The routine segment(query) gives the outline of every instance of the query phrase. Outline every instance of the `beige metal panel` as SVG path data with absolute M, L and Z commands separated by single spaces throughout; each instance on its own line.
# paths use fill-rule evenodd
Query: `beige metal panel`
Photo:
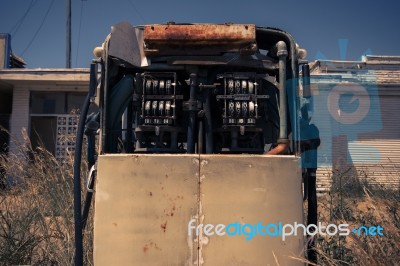
M 199 196 L 198 155 L 138 155 L 116 154 L 117 155 L 99 155 L 94 226 L 94 261 L 96 266 L 105 265 L 191 265 L 197 263 L 197 242 L 187 237 L 187 223 L 193 217 L 197 217 Z
M 207 224 L 229 224 L 234 222 L 255 224 L 260 221 L 264 224 L 281 222 L 284 224 L 303 223 L 301 180 L 298 158 L 291 156 L 232 155 L 201 155 L 201 168 L 200 172 L 201 192 L 200 223 Z M 251 240 L 247 241 L 244 236 L 219 236 L 200 237 L 199 261 L 205 265 L 276 265 L 274 254 L 280 265 L 302 265 L 299 261 L 291 260 L 288 256 L 302 257 L 303 253 L 304 242 L 303 236 L 294 236 L 282 241 L 280 237 L 266 236 L 256 236 Z

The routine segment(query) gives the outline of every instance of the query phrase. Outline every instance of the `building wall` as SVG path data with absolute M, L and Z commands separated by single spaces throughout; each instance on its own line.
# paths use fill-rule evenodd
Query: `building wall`
M 85 92 L 67 91 L 31 91 L 30 104 L 30 130 L 29 134 L 31 142 L 33 148 L 43 146 L 57 158 L 61 162 L 69 158 L 73 153 L 75 146 L 75 140 L 77 125 L 79 118 L 78 111 L 82 105 L 86 94 Z
M 8 68 L 10 64 L 11 50 L 11 45 L 10 47 L 11 40 L 11 36 L 8 34 L 0 34 L 0 69 L 7 68 Z
M 400 119 L 397 118 L 400 111 L 400 93 L 394 93 L 389 94 L 388 88 L 382 87 L 378 89 L 378 95 L 374 96 L 376 101 L 372 100 L 370 102 L 378 102 L 379 106 L 374 109 L 375 115 L 367 115 L 366 121 L 370 125 L 367 127 L 354 124 L 353 128 L 346 128 L 346 125 L 338 123 L 332 119 L 327 118 L 326 114 L 316 115 L 314 121 L 319 127 L 322 141 L 322 145 L 328 145 L 327 149 L 319 149 L 319 161 L 322 162 L 319 166 L 317 173 L 317 177 L 319 190 L 323 191 L 329 190 L 333 181 L 332 178 L 338 177 L 343 179 L 343 182 L 350 178 L 355 177 L 361 182 L 367 181 L 369 184 L 382 185 L 390 187 L 398 188 L 400 184 L 400 147 Z M 396 90 L 400 92 L 400 87 Z M 332 154 L 326 154 L 327 151 Z M 370 106 L 370 109 L 375 108 Z
M 398 188 L 400 183 L 400 123 L 398 116 L 400 112 L 400 57 L 368 56 L 364 62 L 338 62 L 332 61 L 318 62 L 311 79 L 314 98 L 314 114 L 313 121 L 320 130 L 321 140 L 321 146 L 318 150 L 318 163 L 317 180 L 318 190 L 323 191 L 329 190 L 333 182 L 340 178 L 343 185 L 351 179 L 372 184 Z
M 13 101 L 10 127 L 10 131 L 12 138 L 10 142 L 10 152 L 18 153 L 19 149 L 17 148 L 25 143 L 22 132 L 24 130 L 29 130 L 29 103 L 30 93 L 29 88 L 23 87 L 18 87 L 14 88 L 13 97 Z
M 62 101 L 57 103 L 53 102 L 53 106 L 47 108 L 50 103 L 46 102 L 41 102 L 41 108 L 53 110 L 55 107 L 56 111 L 51 112 L 31 113 L 30 106 L 32 105 L 31 100 L 31 95 L 38 92 L 51 96 L 61 95 L 65 96 L 70 93 L 76 98 L 78 94 L 76 91 L 68 92 L 64 91 L 51 91 L 41 92 L 36 90 L 32 91 L 28 88 L 14 88 L 13 106 L 11 119 L 10 132 L 12 137 L 10 143 L 10 152 L 18 154 L 21 145 L 25 145 L 26 140 L 24 134 L 28 137 L 33 148 L 42 145 L 55 155 L 57 159 L 62 159 L 66 158 L 67 154 L 75 145 L 71 141 L 76 133 L 78 114 L 65 113 L 65 109 L 68 112 L 75 110 L 74 107 L 80 108 L 81 104 L 76 99 L 69 101 L 69 97 L 64 97 Z M 84 92 L 80 92 L 81 98 L 83 103 Z M 64 103 L 68 109 L 61 107 Z
M 26 144 L 21 131 L 26 131 L 26 136 L 30 137 L 30 119 L 32 115 L 41 116 L 50 116 L 56 118 L 60 115 L 66 115 L 70 110 L 76 106 L 80 107 L 78 94 L 86 94 L 89 84 L 89 69 L 6 69 L 0 71 L 0 94 L 5 93 L 12 94 L 12 110 L 10 120 L 10 131 L 11 135 L 9 152 L 19 152 L 19 146 Z M 31 94 L 41 92 L 49 95 L 68 92 L 71 97 L 67 100 L 70 104 L 60 112 L 49 107 L 55 103 L 43 103 L 46 107 L 42 113 L 38 113 L 30 114 L 30 102 Z M 43 112 L 47 110 L 54 110 L 47 113 Z M 52 130 L 57 130 L 57 128 L 52 128 Z

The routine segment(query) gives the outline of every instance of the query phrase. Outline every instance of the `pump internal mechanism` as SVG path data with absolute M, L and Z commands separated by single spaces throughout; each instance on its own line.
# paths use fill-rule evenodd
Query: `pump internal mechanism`
M 135 151 L 139 152 L 154 151 L 177 152 L 182 151 L 182 148 L 178 148 L 178 135 L 183 130 L 179 119 L 181 115 L 181 108 L 183 95 L 179 95 L 180 90 L 177 85 L 177 77 L 176 73 L 144 73 L 142 76 L 143 83 L 142 107 L 137 114 L 139 125 L 135 128 L 136 142 Z
M 267 87 L 276 87 L 265 79 L 265 74 L 261 76 L 255 73 L 231 73 L 217 74 L 212 80 L 208 86 L 200 82 L 209 80 L 199 78 L 196 74 L 186 75 L 174 72 L 145 72 L 140 75 L 140 79 L 141 95 L 135 95 L 134 98 L 142 100 L 133 109 L 134 152 L 168 152 L 173 153 L 196 152 L 223 153 L 263 153 L 268 137 L 266 110 L 270 96 Z
M 217 130 L 220 141 L 218 150 L 221 152 L 252 152 L 256 153 L 263 152 L 264 146 L 263 132 L 262 128 L 257 126 L 260 119 L 259 110 L 260 106 L 265 106 L 265 101 L 270 96 L 264 93 L 261 80 L 253 73 L 229 73 L 220 75 L 217 78 L 222 81 L 223 88 L 217 91 L 222 94 L 216 95 L 216 99 L 222 107 L 222 123 Z

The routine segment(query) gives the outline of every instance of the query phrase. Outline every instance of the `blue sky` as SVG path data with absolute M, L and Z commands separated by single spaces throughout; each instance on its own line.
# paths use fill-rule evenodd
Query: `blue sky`
M 209 0 L 196 1 L 190 0 L 163 1 L 157 0 L 146 1 L 128 0 L 72 0 L 72 67 L 88 67 L 93 56 L 92 52 L 94 47 L 100 45 L 110 31 L 111 26 L 121 21 L 127 21 L 133 24 L 163 23 L 170 21 L 180 22 L 219 23 L 229 22 L 240 23 L 251 23 L 262 26 L 279 27 L 291 33 L 299 44 L 308 50 L 308 57 L 310 61 L 320 58 L 356 60 L 366 53 L 389 55 L 400 55 L 400 1 L 394 0 L 367 1 L 347 0 L 328 1 L 306 0 L 302 1 L 288 0 L 263 1 L 249 0 L 245 1 Z M 12 33 L 12 47 L 15 54 L 23 56 L 29 68 L 65 67 L 66 0 L 0 0 L 0 33 Z M 48 15 L 44 21 L 48 9 Z

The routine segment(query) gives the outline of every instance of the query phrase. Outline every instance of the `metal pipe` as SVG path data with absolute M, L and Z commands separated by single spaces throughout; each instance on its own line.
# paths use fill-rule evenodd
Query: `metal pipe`
M 109 83 L 109 55 L 108 57 L 109 39 L 110 37 L 108 36 L 104 44 L 104 60 L 101 65 L 101 87 L 100 91 L 99 100 L 100 106 L 99 104 L 100 116 L 101 120 L 100 121 L 101 130 L 100 145 L 99 153 L 101 154 L 108 151 L 107 143 L 106 140 L 109 134 L 107 131 L 107 127 L 106 122 L 108 121 L 106 117 L 108 112 L 107 103 L 108 105 Z
M 268 155 L 279 155 L 286 154 L 289 148 L 289 140 L 286 141 L 281 143 L 280 143 L 274 148 L 266 153 Z
M 303 97 L 308 98 L 312 97 L 311 96 L 310 79 L 310 69 L 308 64 L 304 64 L 301 66 L 302 70 L 303 90 Z
M 132 137 L 133 136 L 132 131 L 133 118 L 133 114 L 132 107 L 133 109 L 133 104 L 132 100 L 131 100 L 128 105 L 127 110 L 127 124 L 126 141 L 126 145 L 125 149 L 127 153 L 131 153 L 133 152 L 133 148 Z
M 298 64 L 296 52 L 296 45 L 294 40 L 290 34 L 281 30 L 275 28 L 271 28 L 257 27 L 256 31 L 257 39 L 257 43 L 260 49 L 269 49 L 268 44 L 270 35 L 271 35 L 278 39 L 285 41 L 288 46 L 288 52 L 290 55 L 290 65 L 287 67 L 289 76 L 289 84 L 290 94 L 288 95 L 289 109 L 291 113 L 291 127 L 293 139 L 294 143 L 300 139 L 299 133 L 299 129 L 298 120 L 296 115 L 296 111 L 299 105 L 296 97 L 298 94 Z M 299 145 L 293 145 L 293 151 L 296 155 L 300 152 Z
M 198 133 L 198 139 L 197 152 L 198 154 L 202 154 L 204 151 L 204 121 L 200 120 L 199 122 Z
M 191 74 L 190 75 L 190 93 L 189 104 L 190 108 L 189 113 L 189 122 L 187 134 L 187 153 L 194 153 L 195 151 L 194 135 L 195 131 L 196 115 L 196 108 L 194 108 L 194 106 L 196 99 L 195 99 L 197 84 L 197 74 L 193 73 Z
M 288 132 L 287 127 L 287 104 L 286 81 L 286 59 L 288 55 L 288 52 L 286 44 L 284 41 L 279 41 L 271 50 L 272 53 L 276 55 L 279 59 L 279 114 L 280 120 L 278 144 L 275 148 L 266 153 L 269 155 L 273 155 L 286 154 L 289 148 Z
M 213 136 L 212 121 L 211 107 L 210 90 L 207 90 L 207 97 L 206 99 L 204 108 L 205 112 L 205 129 L 206 149 L 206 153 L 211 155 L 214 151 L 214 145 L 213 140 L 214 140 Z
M 276 45 L 277 55 L 279 59 L 279 96 L 280 94 L 279 101 L 280 128 L 279 140 L 288 140 L 287 125 L 287 105 L 286 82 L 286 59 L 288 55 L 287 47 L 285 42 L 279 41 Z

